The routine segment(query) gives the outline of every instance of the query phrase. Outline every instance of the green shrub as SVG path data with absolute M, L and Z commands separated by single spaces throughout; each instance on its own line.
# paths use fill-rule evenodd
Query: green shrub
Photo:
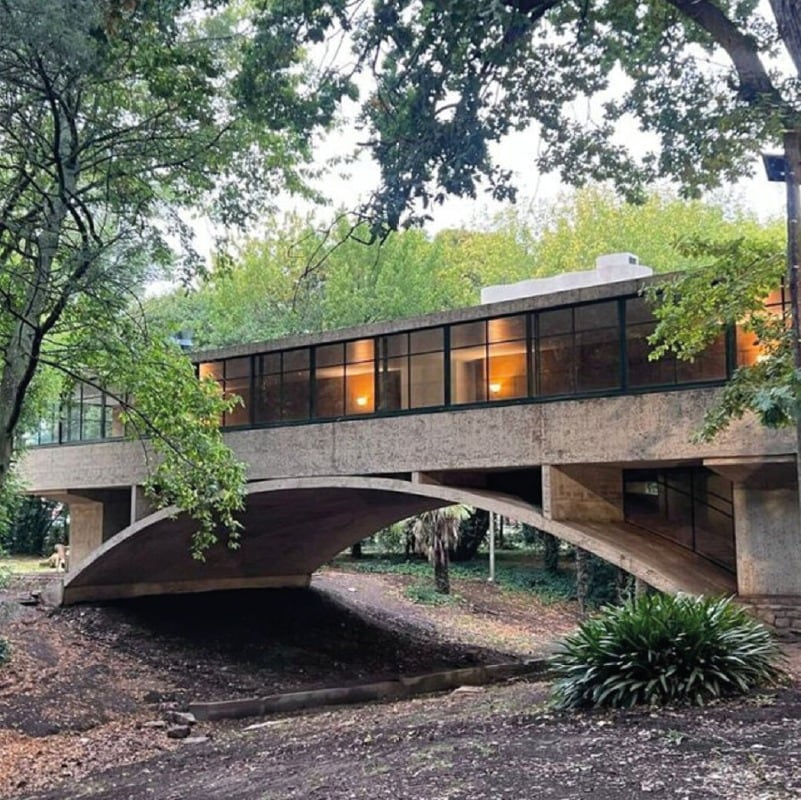
M 0 666 L 2 666 L 10 660 L 11 656 L 11 648 L 9 642 L 4 638 L 0 636 Z
M 654 594 L 635 599 L 617 607 L 605 607 L 599 615 L 584 622 L 576 633 L 566 638 L 552 663 L 557 675 L 552 694 L 552 703 L 561 708 L 598 707 L 629 707 L 642 704 L 655 705 L 682 704 L 703 705 L 717 698 L 744 693 L 755 687 L 775 681 L 781 673 L 777 665 L 782 654 L 769 631 L 741 608 L 724 599 L 715 600 Z

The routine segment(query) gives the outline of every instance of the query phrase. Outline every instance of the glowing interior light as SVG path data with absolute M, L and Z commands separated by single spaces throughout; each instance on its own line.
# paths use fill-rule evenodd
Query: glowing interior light
M 368 398 L 365 396 L 360 396 L 356 398 L 356 402 L 357 406 L 362 407 L 363 407 L 367 406 L 368 402 Z
M 500 392 L 501 388 L 501 383 L 497 382 L 489 384 L 489 388 L 491 393 L 496 394 Z

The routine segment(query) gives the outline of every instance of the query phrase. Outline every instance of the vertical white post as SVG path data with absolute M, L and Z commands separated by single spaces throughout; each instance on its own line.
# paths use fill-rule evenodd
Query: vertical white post
M 495 582 L 495 513 L 490 511 L 489 522 L 489 573 L 488 582 Z

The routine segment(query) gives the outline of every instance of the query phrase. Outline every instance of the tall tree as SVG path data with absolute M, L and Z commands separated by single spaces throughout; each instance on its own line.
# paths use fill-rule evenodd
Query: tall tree
M 72 0 L 48 4 L 38 0 L 4 0 L 0 5 L 0 349 L 0 488 L 7 482 L 15 444 L 44 365 L 76 380 L 88 380 L 115 387 L 122 407 L 134 392 L 137 407 L 127 409 L 128 420 L 149 434 L 161 457 L 158 479 L 166 500 L 188 501 L 209 537 L 215 517 L 232 523 L 231 513 L 239 501 L 235 485 L 243 476 L 211 424 L 220 411 L 220 399 L 195 381 L 191 368 L 142 323 L 134 302 L 143 282 L 157 269 L 177 264 L 170 255 L 170 240 L 190 238 L 180 213 L 183 207 L 205 207 L 225 226 L 241 224 L 279 189 L 301 186 L 297 166 L 309 153 L 309 135 L 327 120 L 326 97 L 336 98 L 347 86 L 322 79 L 316 91 L 300 90 L 303 53 L 288 36 L 258 37 L 242 16 L 253 7 L 248 3 L 189 0 Z M 181 395 L 186 405 L 184 420 L 162 413 L 167 398 Z M 201 264 L 189 246 L 177 268 L 188 279 Z M 265 75 L 256 71 L 257 61 L 270 51 L 271 69 Z M 169 381 L 178 381 L 186 389 L 174 395 Z
M 383 1 L 354 8 L 347 27 L 357 67 L 374 75 L 375 87 L 361 104 L 362 139 L 381 168 L 381 185 L 372 207 L 377 219 L 392 227 L 425 217 L 428 208 L 448 195 L 473 196 L 483 188 L 496 199 L 515 195 L 512 173 L 497 167 L 490 144 L 533 121 L 539 124 L 543 144 L 536 161 L 542 170 L 557 170 L 567 183 L 609 179 L 629 198 L 642 199 L 645 185 L 660 177 L 678 181 L 689 195 L 720 185 L 750 171 L 755 153 L 767 143 L 781 144 L 782 132 L 798 132 L 801 121 L 798 81 L 801 76 L 801 6 L 790 0 L 647 0 L 503 0 L 489 5 L 475 0 L 404 0 L 396 2 Z M 307 0 L 270 9 L 260 20 L 266 26 L 305 15 L 323 23 L 329 35 L 339 22 L 337 1 Z M 634 125 L 649 137 L 645 153 L 629 149 Z M 620 135 L 620 123 L 630 124 L 625 138 Z

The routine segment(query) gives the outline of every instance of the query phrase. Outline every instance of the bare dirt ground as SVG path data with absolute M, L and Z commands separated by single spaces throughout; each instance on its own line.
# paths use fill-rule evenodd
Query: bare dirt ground
M 326 571 L 315 580 L 314 589 L 168 598 L 65 609 L 54 613 L 18 606 L 12 593 L 0 598 L 0 631 L 12 642 L 13 660 L 0 671 L 0 798 L 143 800 L 147 799 L 276 800 L 287 798 L 424 798 L 428 800 L 498 798 L 723 798 L 734 800 L 794 800 L 801 795 L 801 650 L 789 651 L 794 680 L 784 687 L 710 709 L 581 714 L 553 713 L 546 707 L 547 685 L 519 680 L 505 685 L 399 702 L 310 711 L 261 720 L 198 723 L 187 740 L 169 739 L 160 724 L 166 710 L 184 708 L 189 701 L 243 697 L 308 687 L 345 685 L 380 678 L 548 653 L 555 639 L 575 625 L 575 610 L 569 606 L 541 606 L 528 596 L 504 593 L 482 582 L 455 581 L 458 604 L 433 608 L 412 604 L 402 595 L 409 578 Z

